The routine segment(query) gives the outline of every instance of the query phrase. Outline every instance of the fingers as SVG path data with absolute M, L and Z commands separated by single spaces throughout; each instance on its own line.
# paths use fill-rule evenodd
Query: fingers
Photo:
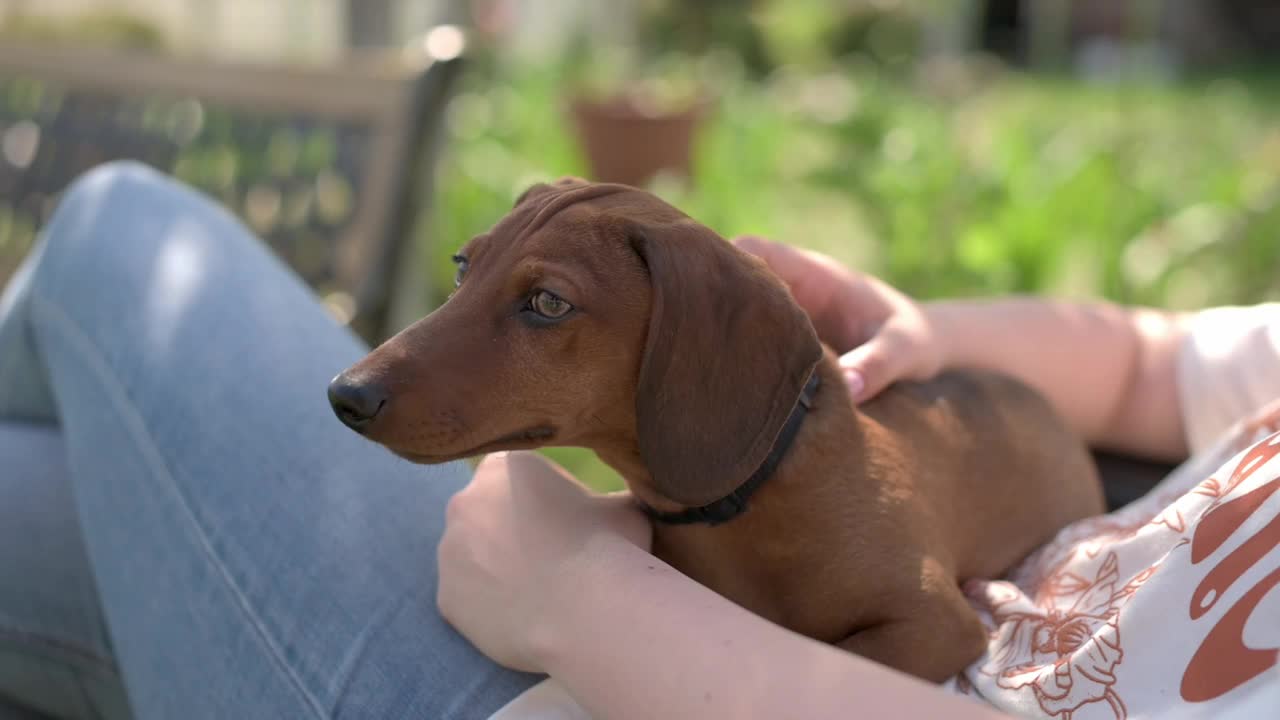
M 560 466 L 542 454 L 531 451 L 501 451 L 487 454 L 477 465 L 472 480 L 473 484 L 480 482 L 504 481 L 520 478 L 514 482 L 526 482 L 564 480 L 572 480 L 571 476 Z
M 849 317 L 857 312 L 857 306 L 839 307 L 835 301 L 842 290 L 853 282 L 848 272 L 835 261 L 827 256 L 752 236 L 745 236 L 734 240 L 737 247 L 758 257 L 788 286 L 795 301 L 810 317 L 823 341 L 840 347 L 847 339 L 854 324 Z
M 762 253 L 768 251 L 766 247 L 773 243 L 761 237 L 752 235 L 736 236 L 730 241 L 737 247 L 747 252 L 763 257 Z
M 774 272 L 790 285 L 806 277 L 815 270 L 819 270 L 844 276 L 850 275 L 848 270 L 833 258 L 823 254 L 772 241 L 756 236 L 739 236 L 732 241 L 738 248 L 754 255 L 766 262 Z
M 875 396 L 894 381 L 907 377 L 913 350 L 913 344 L 909 336 L 890 327 L 886 327 L 872 338 L 841 357 L 839 361 L 849 391 L 855 402 L 862 402 Z
M 797 250 L 789 246 L 773 242 L 757 236 L 744 236 L 733 239 L 734 244 L 740 249 L 761 259 L 780 277 L 789 285 L 793 285 L 804 277 L 811 268 L 811 262 Z
M 476 464 L 470 484 L 488 481 L 506 474 L 508 462 L 508 452 L 488 453 Z
M 572 479 L 565 469 L 543 454 L 533 451 L 524 450 L 506 452 L 508 466 L 513 476 L 563 481 Z
M 830 257 L 753 236 L 735 238 L 737 247 L 760 258 L 790 287 L 794 299 L 808 314 L 821 340 L 838 350 L 849 350 L 841 359 L 847 388 L 857 403 L 873 397 L 895 381 L 903 379 L 923 379 L 938 371 L 938 354 L 926 321 L 913 301 L 886 283 L 849 270 Z

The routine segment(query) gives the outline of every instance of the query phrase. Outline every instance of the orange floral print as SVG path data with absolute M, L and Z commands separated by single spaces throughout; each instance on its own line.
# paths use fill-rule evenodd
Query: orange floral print
M 1073 713 L 1088 703 L 1105 703 L 1117 720 L 1127 717 L 1127 707 L 1115 689 L 1115 670 L 1124 657 L 1118 624 L 1120 609 L 1140 586 L 1153 575 L 1158 566 L 1147 567 L 1122 586 L 1118 559 L 1114 551 L 1105 554 L 1092 579 L 1059 569 L 1047 578 L 1032 601 L 1008 583 L 982 583 L 995 627 L 989 657 L 978 671 L 995 679 L 998 688 L 1032 693 L 1043 714 L 1070 720 Z

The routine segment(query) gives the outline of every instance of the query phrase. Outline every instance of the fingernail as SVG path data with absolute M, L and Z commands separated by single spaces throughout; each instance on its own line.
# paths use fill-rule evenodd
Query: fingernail
M 862 375 L 858 370 L 851 368 L 843 368 L 843 376 L 850 393 L 855 399 L 860 396 L 865 388 L 865 380 Z

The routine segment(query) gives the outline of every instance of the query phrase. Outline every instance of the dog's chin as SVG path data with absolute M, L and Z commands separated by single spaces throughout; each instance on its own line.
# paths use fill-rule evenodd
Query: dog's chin
M 551 444 L 555 436 L 555 429 L 545 426 L 541 426 L 509 434 L 489 442 L 460 451 L 451 451 L 445 450 L 424 452 L 419 449 L 400 448 L 387 445 L 386 447 L 397 456 L 418 464 L 439 464 L 472 457 L 494 452 L 537 449 Z

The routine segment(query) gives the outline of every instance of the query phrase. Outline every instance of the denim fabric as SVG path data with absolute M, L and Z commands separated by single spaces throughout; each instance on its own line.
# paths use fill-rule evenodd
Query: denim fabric
M 331 321 L 304 285 L 232 217 L 200 196 L 136 164 L 114 164 L 95 170 L 70 188 L 36 249 L 0 299 L 0 698 L 55 716 L 158 719 L 239 718 L 484 718 L 538 679 L 496 667 L 442 621 L 435 608 L 435 556 L 446 500 L 469 479 L 465 464 L 421 468 L 398 459 L 339 425 L 326 404 L 326 382 L 366 351 L 358 340 Z

